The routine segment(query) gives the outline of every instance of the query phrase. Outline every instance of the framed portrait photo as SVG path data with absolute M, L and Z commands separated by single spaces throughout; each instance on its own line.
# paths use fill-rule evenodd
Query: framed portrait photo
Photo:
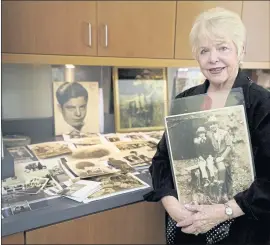
M 128 132 L 160 130 L 164 129 L 164 117 L 168 114 L 167 89 L 167 79 L 166 68 L 126 68 L 114 67 L 113 72 L 114 107 L 115 119 L 115 128 L 116 132 Z

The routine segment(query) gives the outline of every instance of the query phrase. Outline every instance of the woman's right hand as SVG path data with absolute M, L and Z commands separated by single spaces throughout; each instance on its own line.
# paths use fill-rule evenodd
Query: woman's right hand
M 185 219 L 194 213 L 194 212 L 187 210 L 175 197 L 171 196 L 166 196 L 161 199 L 161 201 L 162 203 L 167 212 L 172 219 L 177 222 L 181 221 Z

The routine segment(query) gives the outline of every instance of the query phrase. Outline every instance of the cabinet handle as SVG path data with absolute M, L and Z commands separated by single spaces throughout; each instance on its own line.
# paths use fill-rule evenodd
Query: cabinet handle
M 105 27 L 104 25 L 105 29 L 105 47 L 108 47 L 108 27 L 105 23 Z
M 88 23 L 88 30 L 89 32 L 88 43 L 91 48 L 92 45 L 92 27 L 91 23 Z

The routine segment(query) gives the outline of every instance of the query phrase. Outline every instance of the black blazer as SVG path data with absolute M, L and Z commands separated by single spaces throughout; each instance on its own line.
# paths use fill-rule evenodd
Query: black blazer
M 255 169 L 255 180 L 248 189 L 234 196 L 237 203 L 246 215 L 236 218 L 231 226 L 229 237 L 218 243 L 221 244 L 259 244 L 270 245 L 270 92 L 254 83 L 240 70 L 234 84 L 233 89 L 237 88 L 241 88 L 243 92 L 245 104 L 246 114 L 248 122 L 252 146 Z M 152 176 L 153 188 L 154 190 L 144 196 L 146 201 L 154 202 L 159 201 L 162 197 L 170 195 L 177 198 L 177 194 L 173 182 L 168 153 L 165 133 L 158 144 L 156 153 L 152 159 L 152 163 L 149 169 Z M 206 244 L 205 235 L 203 234 L 196 236 L 183 233 L 178 227 L 175 244 Z M 180 98 L 185 97 L 202 94 L 206 93 L 210 82 L 207 79 L 203 84 L 189 89 L 178 95 L 176 98 Z M 226 105 L 227 106 L 231 103 L 228 98 Z M 185 107 L 180 110 L 185 110 Z M 190 105 L 186 104 L 184 107 Z

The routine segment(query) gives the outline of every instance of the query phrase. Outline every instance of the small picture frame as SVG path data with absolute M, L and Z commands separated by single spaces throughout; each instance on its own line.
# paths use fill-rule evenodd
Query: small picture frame
M 143 68 L 113 67 L 113 80 L 114 102 L 115 124 L 115 131 L 121 133 L 130 132 L 149 131 L 164 130 L 164 118 L 168 112 L 168 103 L 167 74 L 166 68 Z

